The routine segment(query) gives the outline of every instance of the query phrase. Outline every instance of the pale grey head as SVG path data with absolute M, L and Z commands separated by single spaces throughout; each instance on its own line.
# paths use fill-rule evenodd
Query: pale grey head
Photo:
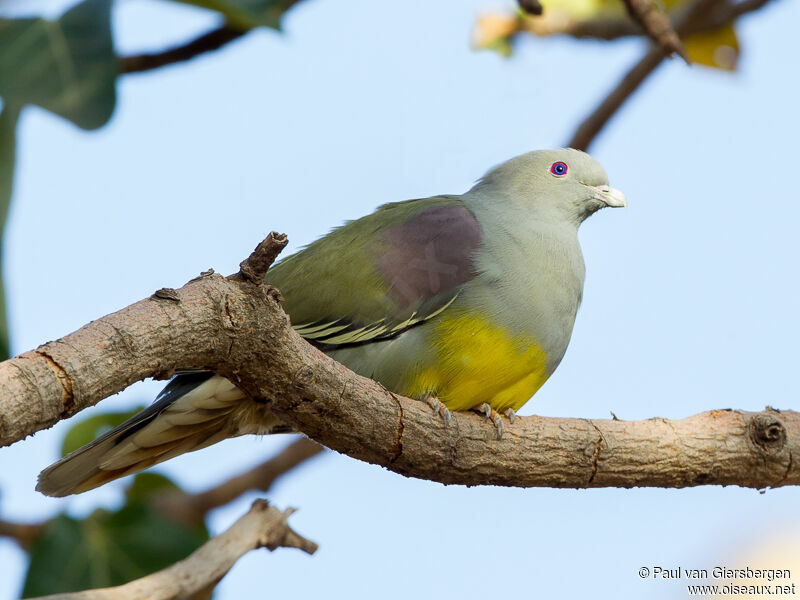
M 491 191 L 494 198 L 498 194 L 509 201 L 534 214 L 540 219 L 551 219 L 573 223 L 576 227 L 590 215 L 605 207 L 626 207 L 626 199 L 622 192 L 610 187 L 606 172 L 596 160 L 582 151 L 571 149 L 533 151 L 517 156 L 499 165 L 487 173 L 473 189 L 477 192 Z

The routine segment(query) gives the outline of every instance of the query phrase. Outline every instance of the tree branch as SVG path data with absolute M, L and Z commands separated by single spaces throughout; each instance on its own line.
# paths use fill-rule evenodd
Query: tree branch
M 565 146 L 586 151 L 599 133 L 627 99 L 635 92 L 644 81 L 662 62 L 666 55 L 662 47 L 652 45 L 643 57 L 628 71 L 620 82 L 602 101 L 598 106 L 578 127 L 570 140 Z
M 203 492 L 195 494 L 187 494 L 171 492 L 156 496 L 155 501 L 159 509 L 178 519 L 192 522 L 201 521 L 209 511 L 229 503 L 250 490 L 268 491 L 276 480 L 299 465 L 322 452 L 325 448 L 310 439 L 302 437 L 286 447 L 280 453 L 257 466 Z
M 677 33 L 673 28 L 669 18 L 658 3 L 654 0 L 623 0 L 626 10 L 633 20 L 639 24 L 656 44 L 662 47 L 666 54 L 676 53 L 682 57 L 687 64 L 692 63 Z
M 521 31 L 528 31 L 533 34 L 542 37 L 558 35 L 565 35 L 578 39 L 594 39 L 611 41 L 627 37 L 642 37 L 642 27 L 628 19 L 608 18 L 574 19 L 557 18 L 549 20 L 545 18 L 526 18 L 524 25 L 517 29 Z M 698 19 L 686 26 L 683 37 L 697 33 L 712 31 L 733 22 L 740 16 L 760 9 L 771 0 L 718 0 L 715 6 L 702 19 Z
M 302 339 L 291 327 L 270 286 L 208 273 L 175 291 L 175 299 L 153 296 L 89 324 L 60 339 L 0 364 L 0 446 L 15 442 L 105 398 L 146 377 L 165 376 L 179 366 L 209 368 L 231 380 L 253 398 L 268 399 L 268 407 L 295 428 L 332 449 L 402 474 L 449 484 L 570 487 L 641 486 L 681 487 L 705 484 L 737 485 L 759 488 L 800 483 L 800 417 L 800 413 L 768 409 L 762 413 L 718 410 L 677 421 L 654 419 L 639 422 L 531 417 L 520 419 L 498 440 L 494 426 L 475 414 L 456 413 L 448 426 L 424 403 L 395 395 L 374 381 L 356 375 Z
M 212 586 L 226 574 L 239 558 L 251 550 L 259 548 L 275 549 L 279 547 L 297 548 L 312 555 L 316 551 L 317 545 L 299 535 L 289 527 L 287 520 L 294 510 L 279 511 L 263 500 L 256 500 L 250 510 L 223 533 L 211 539 L 185 559 L 169 567 L 141 578 L 119 586 L 39 597 L 40 600 L 175 600 L 186 597 L 200 590 Z
M 263 279 L 267 271 L 279 254 L 288 244 L 288 236 L 272 231 L 254 250 L 249 257 L 240 263 L 240 270 L 237 275 L 243 279 L 251 282 L 258 283 Z
M 538 16 L 543 14 L 543 7 L 539 0 L 518 0 L 518 4 L 521 10 L 530 15 Z
M 18 545 L 24 549 L 28 548 L 39 534 L 43 524 L 33 523 L 18 523 L 0 520 L 0 537 L 7 537 L 13 539 Z
M 642 59 L 624 76 L 622 80 L 599 105 L 578 127 L 566 146 L 586 151 L 598 134 L 629 97 L 637 90 L 644 81 L 661 63 L 668 54 L 663 46 L 651 45 Z M 732 22 L 741 16 L 759 9 L 770 0 L 746 0 L 739 2 L 719 2 L 715 0 L 696 0 L 685 13 L 677 18 L 673 29 L 682 37 L 704 31 L 713 30 Z
M 167 65 L 190 60 L 200 55 L 217 49 L 245 35 L 249 30 L 234 27 L 230 25 L 225 25 L 208 32 L 184 44 L 156 53 L 147 53 L 119 58 L 119 73 L 126 74 L 147 71 L 159 68 Z

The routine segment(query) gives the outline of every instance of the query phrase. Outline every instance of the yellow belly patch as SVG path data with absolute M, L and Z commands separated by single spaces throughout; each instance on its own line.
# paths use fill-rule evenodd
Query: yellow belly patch
M 415 377 L 405 394 L 418 397 L 429 392 L 436 392 L 439 398 L 450 410 L 468 410 L 484 402 L 488 403 L 494 410 L 501 411 L 510 408 L 517 410 L 522 407 L 547 379 L 547 356 L 544 349 L 528 336 L 512 336 L 504 329 L 497 327 L 478 317 L 460 316 L 443 320 L 437 325 L 434 337 L 437 361 L 432 365 L 424 366 Z

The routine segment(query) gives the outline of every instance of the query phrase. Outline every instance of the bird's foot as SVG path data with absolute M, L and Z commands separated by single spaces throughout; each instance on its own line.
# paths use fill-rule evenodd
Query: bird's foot
M 451 421 L 451 413 L 445 405 L 439 401 L 437 396 L 434 394 L 430 394 L 425 399 L 426 403 L 434 410 L 434 412 L 440 416 L 445 426 L 449 425 Z
M 504 423 L 501 415 L 491 408 L 491 406 L 487 403 L 483 403 L 471 409 L 481 414 L 489 421 L 493 423 L 497 431 L 498 439 L 502 438 L 504 431 Z

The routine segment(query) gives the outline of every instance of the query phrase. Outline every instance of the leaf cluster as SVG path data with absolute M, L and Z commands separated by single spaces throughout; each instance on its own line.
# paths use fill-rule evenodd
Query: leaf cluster
M 186 557 L 209 539 L 209 532 L 202 518 L 181 518 L 160 508 L 158 499 L 168 493 L 183 493 L 178 485 L 162 474 L 147 472 L 136 475 L 125 490 L 122 506 L 115 510 L 98 509 L 81 519 L 63 512 L 44 523 L 27 546 L 30 560 L 21 597 L 29 597 L 119 585 L 169 566 Z M 121 423 L 142 408 L 138 406 L 134 411 L 102 413 L 79 422 L 68 431 L 62 445 L 63 454 L 67 454 Z
M 122 60 L 115 52 L 111 17 L 113 0 L 82 0 L 53 21 L 38 17 L 20 18 L 0 18 L 0 96 L 2 103 L 0 114 L 0 234 L 3 230 L 12 195 L 17 123 L 21 111 L 25 105 L 36 105 L 69 121 L 83 130 L 94 130 L 103 126 L 112 118 L 117 98 L 116 88 L 119 77 L 123 75 Z M 218 13 L 224 22 L 240 30 L 262 27 L 280 29 L 282 15 L 300 0 L 174 0 Z M 0 272 L 0 360 L 9 357 L 9 346 L 2 281 Z

